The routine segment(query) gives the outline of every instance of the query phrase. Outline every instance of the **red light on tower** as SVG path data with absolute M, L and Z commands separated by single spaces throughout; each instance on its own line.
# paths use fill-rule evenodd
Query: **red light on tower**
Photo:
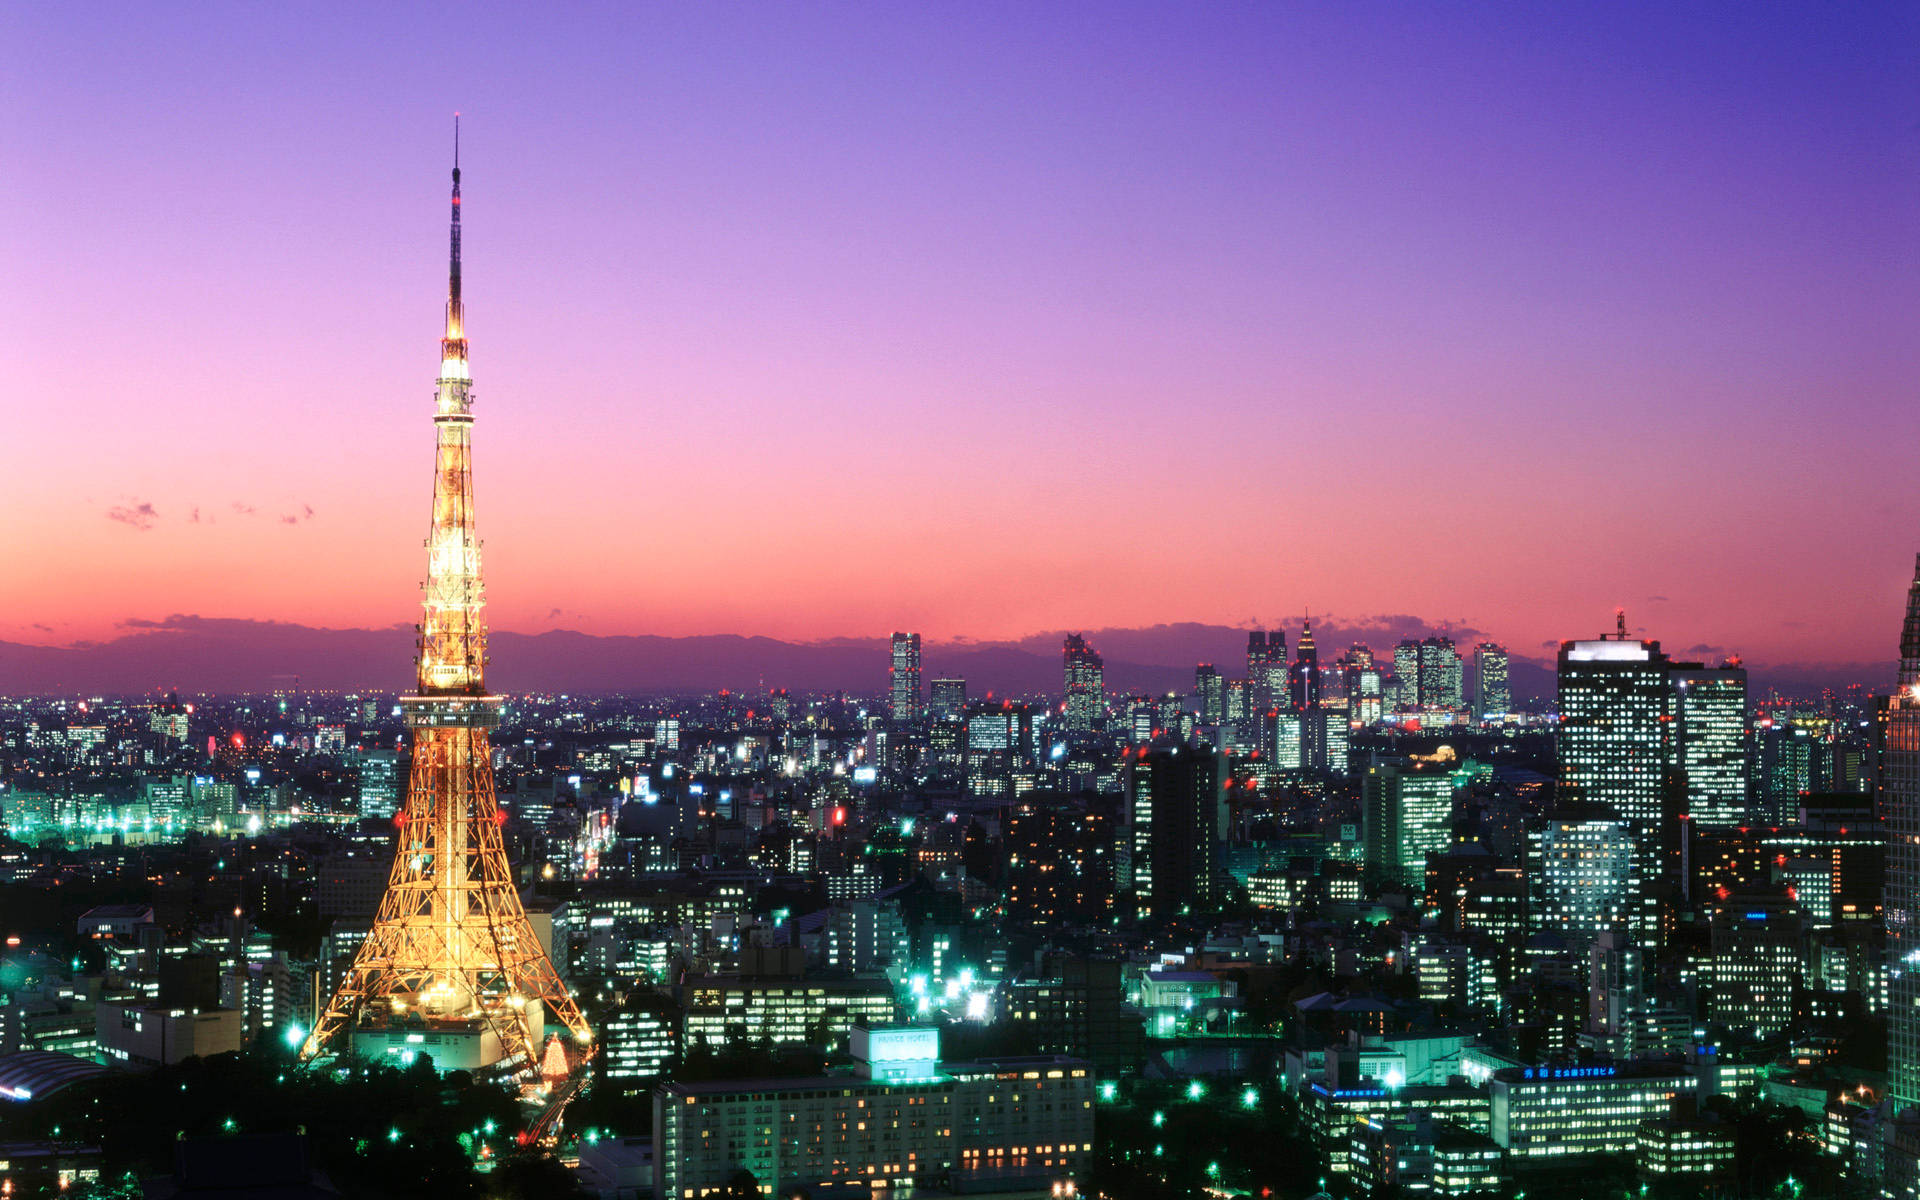
M 831 824 L 838 826 L 844 825 L 846 820 L 846 808 L 837 806 L 832 810 L 830 818 Z

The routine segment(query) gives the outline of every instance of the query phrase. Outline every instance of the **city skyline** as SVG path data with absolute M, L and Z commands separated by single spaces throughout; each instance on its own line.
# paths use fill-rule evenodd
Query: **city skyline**
M 9 505 L 0 641 L 57 646 L 103 640 L 175 615 L 377 631 L 411 619 L 417 329 L 432 287 L 433 172 L 452 108 L 466 108 L 484 286 L 481 411 L 501 434 L 478 452 L 500 629 L 608 634 L 760 634 L 799 642 L 920 629 L 930 644 L 1188 621 L 1225 626 L 1291 612 L 1413 613 L 1474 628 L 1535 659 L 1624 604 L 1650 638 L 1737 650 L 1753 662 L 1892 662 L 1884 615 L 1899 602 L 1911 506 L 1856 498 L 1857 478 L 1899 479 L 1913 448 L 1895 414 L 1913 372 L 1911 187 L 1910 11 L 1866 7 L 1807 26 L 1783 15 L 1432 13 L 1373 30 L 1319 13 L 1119 11 L 1093 22 L 927 12 L 850 21 L 790 12 L 724 31 L 688 14 L 561 19 L 530 43 L 485 13 L 458 25 L 402 13 L 370 44 L 325 31 L 295 47 L 281 16 L 7 13 L 9 33 L 48 51 L 0 87 L 23 120 L 4 150 L 20 183 L 0 203 L 22 246 L 0 329 L 22 404 L 0 497 Z M 342 74 L 370 85 L 316 109 L 301 94 Z M 793 512 L 824 534 L 795 541 Z

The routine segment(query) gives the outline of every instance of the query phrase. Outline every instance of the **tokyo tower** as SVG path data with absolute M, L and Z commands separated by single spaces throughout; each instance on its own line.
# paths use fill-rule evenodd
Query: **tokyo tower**
M 372 928 L 300 1052 L 304 1061 L 327 1051 L 376 1059 L 429 1054 L 441 1069 L 493 1068 L 533 1089 L 551 1086 L 562 1099 L 578 1086 L 593 1050 L 592 1033 L 537 938 L 512 880 L 504 847 L 489 746 L 489 731 L 499 724 L 502 697 L 488 694 L 484 681 L 486 649 L 479 539 L 475 533 L 471 462 L 471 384 L 461 287 L 461 204 L 457 120 L 451 208 L 450 278 L 434 419 L 437 446 L 423 620 L 419 628 L 416 694 L 400 698 L 412 741 L 411 771 L 388 885 Z M 547 1038 L 548 1019 L 559 1027 Z

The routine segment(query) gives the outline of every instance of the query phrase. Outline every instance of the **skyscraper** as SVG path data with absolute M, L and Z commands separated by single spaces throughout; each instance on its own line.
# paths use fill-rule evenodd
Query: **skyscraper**
M 323 1049 L 375 1057 L 401 1054 L 432 1037 L 432 1054 L 440 1067 L 474 1069 L 500 1064 L 531 1088 L 555 1071 L 568 1080 L 534 1131 L 543 1134 L 579 1081 L 592 1050 L 592 1034 L 529 921 L 506 858 L 488 734 L 499 722 L 503 698 L 489 693 L 485 683 L 486 646 L 480 552 L 473 507 L 471 383 L 461 287 L 460 175 L 455 134 L 449 288 L 434 420 L 437 442 L 427 581 L 418 641 L 416 694 L 400 698 L 413 741 L 409 786 L 399 817 L 393 867 L 372 928 L 301 1051 L 309 1061 Z M 556 1021 L 573 1042 L 540 1042 L 543 1024 Z
M 1067 636 L 1063 645 L 1064 701 L 1065 727 L 1072 732 L 1092 731 L 1104 716 L 1104 667 L 1102 657 L 1088 645 L 1082 635 L 1075 633 Z
M 1249 633 L 1247 656 L 1247 674 L 1250 710 L 1257 717 L 1262 717 L 1278 705 L 1287 693 L 1288 662 L 1284 632 L 1255 630 Z
M 1601 804 L 1570 804 L 1549 820 L 1534 838 L 1532 874 L 1539 891 L 1536 927 L 1554 932 L 1575 943 L 1590 943 L 1599 933 L 1627 921 L 1631 911 L 1634 870 L 1635 836 L 1632 825 Z
M 965 678 L 950 677 L 932 679 L 930 686 L 930 706 L 936 719 L 947 720 L 960 718 L 964 713 L 967 700 L 967 687 Z
M 1423 890 L 1427 860 L 1445 852 L 1452 843 L 1453 800 L 1456 782 L 1453 771 L 1439 763 L 1384 763 L 1369 768 L 1363 779 L 1362 834 L 1367 872 L 1379 880 Z
M 1385 714 L 1381 674 L 1377 667 L 1371 648 L 1355 642 L 1342 657 L 1350 719 L 1362 727 L 1377 724 Z
M 1506 648 L 1491 642 L 1482 642 L 1474 648 L 1474 717 L 1480 723 L 1503 716 L 1512 708 L 1508 672 L 1508 654 Z
M 1200 719 L 1203 724 L 1217 727 L 1224 721 L 1226 713 L 1224 684 L 1221 675 L 1210 662 L 1196 665 L 1194 692 Z
M 1674 761 L 1684 778 L 1687 816 L 1697 825 L 1733 825 L 1749 820 L 1749 740 L 1747 728 L 1747 681 L 1745 669 L 1734 664 L 1710 669 L 1694 664 L 1677 664 L 1671 672 L 1672 686 Z
M 1563 783 L 1578 801 L 1603 804 L 1649 832 L 1660 822 L 1668 752 L 1668 662 L 1656 642 L 1625 640 L 1623 625 L 1620 638 L 1563 642 L 1558 662 L 1559 752 Z
M 1883 915 L 1888 969 L 1888 1092 L 1896 1111 L 1920 1105 L 1920 561 L 1917 557 L 1915 577 L 1909 592 L 1900 647 L 1901 661 L 1897 692 L 1888 702 L 1880 803 L 1888 831 Z
M 891 640 L 890 693 L 892 719 L 899 722 L 915 722 L 922 716 L 921 665 L 921 638 L 919 634 L 895 632 Z
M 1296 658 L 1290 670 L 1290 702 L 1297 712 L 1305 713 L 1316 705 L 1321 697 L 1317 652 L 1309 620 L 1303 623 L 1303 630 L 1296 649 Z
M 1677 863 L 1681 798 L 1675 795 L 1671 735 L 1671 665 L 1656 642 L 1627 639 L 1623 614 L 1615 638 L 1563 642 L 1558 663 L 1559 726 L 1557 740 L 1564 800 L 1585 805 L 1598 805 L 1625 822 L 1633 848 L 1628 908 L 1631 927 L 1644 943 L 1650 942 L 1657 925 L 1657 881 Z
M 1397 644 L 1393 654 L 1395 683 L 1394 696 L 1394 707 L 1401 712 L 1417 710 L 1420 704 L 1419 693 L 1419 667 L 1420 643 L 1410 639 Z
M 1174 916 L 1211 906 L 1218 898 L 1218 878 L 1222 869 L 1219 844 L 1226 830 L 1224 758 L 1217 752 L 1169 744 L 1145 748 L 1126 763 L 1127 845 L 1136 913 L 1141 916 Z
M 1423 709 L 1458 711 L 1464 708 L 1462 663 L 1454 643 L 1447 637 L 1432 636 L 1419 643 L 1417 660 L 1418 670 L 1417 694 L 1419 706 Z

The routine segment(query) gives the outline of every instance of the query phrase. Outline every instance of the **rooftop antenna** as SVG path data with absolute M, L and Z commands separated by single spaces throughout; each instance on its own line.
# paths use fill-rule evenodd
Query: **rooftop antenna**
M 1627 640 L 1627 630 L 1624 606 L 1618 606 L 1615 611 L 1616 621 L 1617 640 L 1623 641 Z

